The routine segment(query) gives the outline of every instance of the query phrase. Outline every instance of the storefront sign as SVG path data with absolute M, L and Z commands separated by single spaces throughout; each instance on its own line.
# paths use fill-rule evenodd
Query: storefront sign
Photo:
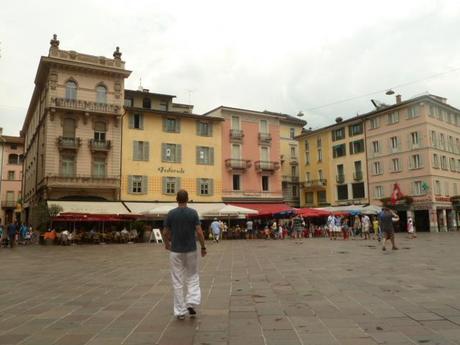
M 436 201 L 445 202 L 450 202 L 450 197 L 440 196 L 436 196 L 435 199 Z
M 178 168 L 164 167 L 159 167 L 158 170 L 158 172 L 163 173 L 173 173 L 184 174 L 185 172 L 186 171 L 182 168 Z

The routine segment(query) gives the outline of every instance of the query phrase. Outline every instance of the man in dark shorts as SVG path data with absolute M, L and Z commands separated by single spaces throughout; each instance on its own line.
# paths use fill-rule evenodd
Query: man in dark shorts
M 198 258 L 196 240 L 197 236 L 201 246 L 201 256 L 204 257 L 206 252 L 204 237 L 198 214 L 195 210 L 187 207 L 188 197 L 188 193 L 184 190 L 180 190 L 177 194 L 176 199 L 178 203 L 178 207 L 170 211 L 167 216 L 164 223 L 164 238 L 165 248 L 170 251 L 170 257 L 172 284 L 174 291 L 174 314 L 178 320 L 184 320 L 187 310 L 191 317 L 195 317 L 196 313 L 195 308 L 201 303 L 201 293 L 199 284 L 198 265 Z M 184 284 L 186 289 L 185 299 L 184 297 Z
M 383 244 L 382 250 L 385 251 L 386 249 L 385 245 L 387 240 L 391 240 L 393 251 L 398 249 L 395 244 L 394 233 L 394 227 L 393 222 L 399 221 L 399 216 L 393 211 L 386 207 L 385 206 L 379 216 L 380 228 L 384 235 Z

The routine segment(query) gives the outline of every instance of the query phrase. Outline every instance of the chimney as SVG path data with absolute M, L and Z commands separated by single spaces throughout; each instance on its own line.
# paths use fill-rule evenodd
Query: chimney
M 401 95 L 399 94 L 397 95 L 396 96 L 396 104 L 400 104 L 401 102 Z

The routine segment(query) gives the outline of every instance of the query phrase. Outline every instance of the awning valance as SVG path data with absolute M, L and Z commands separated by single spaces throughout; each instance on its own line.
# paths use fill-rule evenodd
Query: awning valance
M 283 212 L 287 214 L 289 213 L 293 213 L 296 211 L 292 207 L 286 204 L 280 203 L 265 204 L 261 203 L 229 203 L 232 205 L 236 206 L 250 209 L 254 210 L 258 212 L 258 214 L 253 216 L 267 217 L 268 216 L 274 216 Z

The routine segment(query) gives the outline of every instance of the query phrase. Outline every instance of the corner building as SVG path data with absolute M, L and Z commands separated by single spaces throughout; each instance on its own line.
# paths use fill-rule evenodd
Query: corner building
M 395 206 L 402 220 L 400 224 L 405 224 L 408 216 L 414 217 L 417 231 L 444 231 L 457 229 L 458 213 L 452 199 L 458 199 L 460 180 L 460 111 L 448 104 L 445 98 L 432 95 L 425 95 L 404 101 L 398 96 L 395 104 L 374 111 L 364 115 L 366 119 L 366 127 L 369 187 L 371 194 L 371 203 L 380 204 L 382 200 L 388 203 L 396 182 L 405 197 L 397 201 Z
M 190 202 L 222 202 L 222 195 L 221 136 L 223 119 L 215 117 L 192 114 L 193 106 L 172 102 L 175 96 L 153 93 L 145 89 L 137 90 L 125 90 L 125 113 L 123 120 L 121 197 L 123 201 L 164 202 L 175 202 L 177 191 L 182 188 L 188 190 Z
M 124 89 L 124 81 L 130 74 L 121 58 L 121 54 L 117 47 L 112 59 L 79 53 L 72 50 L 60 50 L 59 43 L 55 34 L 51 42 L 48 56 L 41 57 L 35 80 L 35 86 L 21 134 L 25 141 L 23 184 L 23 199 L 25 211 L 25 221 L 36 225 L 39 221 L 34 214 L 35 208 L 41 201 L 52 200 L 118 200 L 120 192 L 121 118 L 123 111 Z

